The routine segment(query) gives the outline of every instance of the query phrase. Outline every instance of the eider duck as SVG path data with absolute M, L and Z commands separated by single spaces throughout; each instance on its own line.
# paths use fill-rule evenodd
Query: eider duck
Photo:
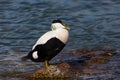
M 35 62 L 45 62 L 45 67 L 48 68 L 49 68 L 49 60 L 50 60 L 54 57 L 63 49 L 67 42 L 69 37 L 69 33 L 68 31 L 69 27 L 60 20 L 58 19 L 54 20 L 52 22 L 51 28 L 52 30 L 47 32 L 41 36 L 33 47 L 32 49 L 28 54 L 28 55 L 22 58 L 23 60 L 28 59 L 30 59 Z

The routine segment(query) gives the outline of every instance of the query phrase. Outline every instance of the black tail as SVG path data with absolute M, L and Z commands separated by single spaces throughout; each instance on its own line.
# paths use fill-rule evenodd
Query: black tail
M 23 61 L 27 61 L 29 59 L 28 56 L 24 56 L 20 59 Z

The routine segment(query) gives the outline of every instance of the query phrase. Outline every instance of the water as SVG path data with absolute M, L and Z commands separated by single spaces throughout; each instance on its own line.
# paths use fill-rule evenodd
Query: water
M 66 47 L 64 48 L 69 50 L 72 49 L 85 48 L 98 47 L 107 46 L 111 46 L 115 48 L 119 48 L 120 44 L 120 15 L 120 1 L 118 0 L 68 0 L 60 0 L 62 1 L 54 0 L 4 0 L 0 0 L 0 66 L 0 72 L 4 72 L 4 70 L 10 71 L 8 70 L 10 69 L 11 71 L 11 67 L 17 69 L 18 67 L 22 67 L 24 65 L 24 68 L 20 68 L 19 70 L 22 71 L 26 71 L 22 69 L 24 69 L 29 70 L 27 71 L 33 70 L 32 68 L 40 67 L 38 65 L 35 65 L 36 63 L 26 62 L 24 62 L 24 63 L 20 61 L 20 57 L 26 54 L 32 47 L 35 43 L 36 40 L 44 33 L 51 29 L 51 23 L 53 19 L 60 18 L 65 23 L 69 25 L 70 29 L 70 38 L 68 43 Z M 29 64 L 34 64 L 35 66 L 31 66 L 29 67 L 31 68 L 27 69 Z M 12 63 L 9 62 L 12 61 Z M 6 68 L 3 67 L 6 66 Z M 25 63 L 27 64 L 26 66 Z

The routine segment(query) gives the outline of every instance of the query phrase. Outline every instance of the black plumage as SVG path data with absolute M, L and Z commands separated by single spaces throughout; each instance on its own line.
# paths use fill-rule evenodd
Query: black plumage
M 47 41 L 48 42 L 44 44 L 40 44 L 35 47 L 32 51 L 30 51 L 27 57 L 33 61 L 36 62 L 42 62 L 46 60 L 50 60 L 55 56 L 62 50 L 65 45 L 65 44 L 58 39 L 54 37 L 55 38 L 51 38 L 51 39 Z M 34 59 L 32 55 L 33 51 L 34 52 L 37 51 L 38 53 L 38 57 L 39 55 L 38 59 Z

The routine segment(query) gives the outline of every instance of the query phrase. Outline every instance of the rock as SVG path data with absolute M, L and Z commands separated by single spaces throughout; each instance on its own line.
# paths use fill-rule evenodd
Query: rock
M 114 65 L 112 68 L 111 65 L 107 62 L 114 61 L 110 59 L 114 56 L 116 56 L 116 54 L 120 52 L 118 51 L 120 50 L 114 51 L 111 49 L 106 50 L 102 49 L 95 49 L 87 50 L 85 49 L 81 50 L 83 49 L 79 49 L 75 51 L 71 51 L 70 55 L 66 56 L 68 57 L 65 61 L 65 59 L 62 60 L 61 58 L 61 62 L 52 64 L 47 70 L 45 67 L 42 67 L 32 72 L 19 73 L 15 72 L 10 73 L 10 72 L 4 74 L 0 74 L 0 76 L 4 77 L 17 78 L 24 78 L 22 79 L 26 78 L 30 80 L 60 80 L 58 79 L 64 80 L 70 78 L 72 80 L 71 78 L 76 78 L 80 77 L 86 79 L 83 77 L 88 76 L 88 77 L 91 76 L 103 76 L 103 74 L 106 78 L 106 73 L 107 71 L 111 71 L 110 74 L 111 76 L 111 72 L 114 72 Z M 23 60 L 27 58 L 23 57 Z
M 50 65 L 49 69 L 47 69 L 44 67 L 43 67 L 39 69 L 34 72 L 31 73 L 19 74 L 14 77 L 21 77 L 31 79 L 39 79 L 42 80 L 40 79 L 44 80 L 48 80 L 49 78 L 49 80 L 53 79 L 51 80 L 56 79 L 66 79 L 72 77 L 71 70 L 71 68 L 69 64 L 65 63 L 61 63 L 61 64 L 54 65 Z

